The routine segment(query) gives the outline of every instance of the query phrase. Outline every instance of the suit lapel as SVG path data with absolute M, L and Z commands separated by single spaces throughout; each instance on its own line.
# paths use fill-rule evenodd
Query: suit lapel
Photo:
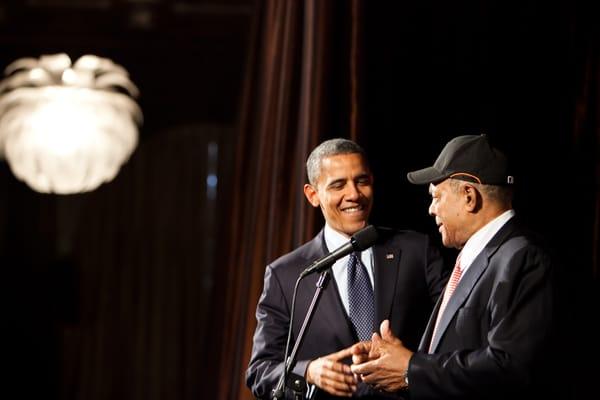
M 460 307 L 468 297 L 479 278 L 488 265 L 489 259 L 483 250 L 475 259 L 460 280 L 448 303 L 437 328 L 437 334 L 434 340 L 431 344 L 432 351 L 435 352 L 440 340 L 452 319 Z
M 441 303 L 443 296 L 443 291 L 439 297 L 433 310 L 430 316 L 426 327 L 418 347 L 419 351 L 427 352 L 429 348 L 429 344 L 431 343 L 431 336 L 433 333 L 434 326 Z
M 437 328 L 438 333 L 431 344 L 432 351 L 435 352 L 443 334 L 459 309 L 464 303 L 472 291 L 481 276 L 488 266 L 491 257 L 514 229 L 514 218 L 512 218 L 495 235 L 474 260 L 460 280 L 448 303 Z M 437 314 L 443 295 L 443 293 L 438 300 L 435 311 L 432 315 L 426 330 L 427 335 L 423 335 L 431 339 L 431 337 Z M 424 345 L 426 340 L 422 340 L 420 346 Z
M 374 289 L 376 306 L 376 318 L 374 330 L 379 331 L 379 323 L 385 319 L 390 319 L 393 300 L 395 293 L 398 270 L 398 265 L 400 261 L 401 254 L 399 250 L 385 245 L 375 245 L 373 248 L 374 272 L 374 281 L 375 285 Z
M 343 346 L 348 346 L 356 342 L 351 323 L 346 313 L 345 309 L 341 300 L 333 272 L 330 269 L 330 277 L 326 287 L 323 291 L 318 305 L 317 306 L 324 317 L 330 322 L 328 325 L 331 329 L 331 333 L 339 339 Z M 319 242 L 319 253 L 315 259 L 319 258 L 325 255 L 329 252 L 324 239 L 324 231 L 322 230 L 318 236 Z M 316 284 L 319 274 L 314 277 L 314 283 L 311 282 L 312 287 L 316 289 Z M 346 329 L 340 329 L 340 327 L 346 327 Z
M 353 328 L 342 303 L 339 294 L 334 278 L 333 273 L 330 272 L 330 278 L 327 289 L 323 293 L 319 307 L 322 307 L 322 312 L 325 317 L 329 321 L 328 326 L 331 327 L 331 332 L 338 337 L 343 346 L 348 346 L 356 342 L 357 340 L 353 332 Z M 345 327 L 345 329 L 340 329 L 340 327 Z
M 395 321 L 391 317 L 391 309 L 396 290 L 396 284 L 401 254 L 399 250 L 385 244 L 377 244 L 372 248 L 373 252 L 376 312 L 375 331 L 379 330 L 378 324 L 385 319 L 389 319 L 393 325 Z M 334 277 L 332 272 L 327 287 L 322 293 L 319 306 L 324 316 L 330 320 L 333 334 L 346 346 L 356 342 L 352 327 L 340 297 Z M 324 238 L 323 230 L 318 236 L 319 253 L 315 259 L 328 253 Z M 315 284 L 318 277 L 313 277 Z M 393 330 L 399 328 L 392 325 Z M 338 329 L 342 326 L 347 329 Z

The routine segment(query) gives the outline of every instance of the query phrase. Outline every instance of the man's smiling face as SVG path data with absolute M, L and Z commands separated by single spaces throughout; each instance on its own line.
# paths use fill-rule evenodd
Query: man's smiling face
M 371 211 L 373 199 L 373 177 L 362 155 L 357 153 L 340 154 L 324 158 L 321 163 L 320 173 L 316 185 L 305 185 L 305 194 L 311 204 L 315 207 L 320 206 L 325 219 L 329 226 L 337 231 L 346 235 L 351 236 L 367 225 L 367 221 Z

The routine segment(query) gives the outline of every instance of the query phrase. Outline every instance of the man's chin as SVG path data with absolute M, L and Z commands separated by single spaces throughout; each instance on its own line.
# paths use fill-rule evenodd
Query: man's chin
M 441 239 L 443 246 L 448 248 L 452 247 L 452 245 L 447 238 L 443 235 L 442 236 L 442 241 Z
M 452 242 L 451 242 L 443 237 L 442 238 L 442 243 L 444 247 L 449 248 L 454 248 L 459 249 L 462 247 L 457 244 L 458 243 Z
M 354 235 L 354 234 L 367 226 L 367 222 L 365 221 L 360 221 L 362 222 L 357 222 L 346 224 L 345 223 L 345 227 L 344 232 L 350 236 Z

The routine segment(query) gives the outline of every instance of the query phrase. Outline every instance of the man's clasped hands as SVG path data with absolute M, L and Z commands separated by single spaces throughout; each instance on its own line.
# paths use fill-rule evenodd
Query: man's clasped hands
M 407 387 L 406 375 L 410 358 L 413 353 L 402 344 L 401 340 L 394 336 L 390 328 L 388 320 L 384 320 L 381 324 L 379 333 L 373 333 L 371 341 L 365 341 L 357 343 L 350 347 L 318 360 L 323 368 L 329 368 L 337 374 L 345 375 L 344 384 L 340 385 L 340 379 L 334 379 L 330 382 L 326 382 L 327 374 L 314 374 L 320 376 L 318 384 L 322 387 L 332 386 L 329 391 L 342 396 L 351 396 L 356 389 L 357 383 L 362 381 L 378 390 L 389 392 L 396 392 Z M 352 365 L 349 366 L 340 362 L 341 360 L 352 357 Z M 317 381 L 309 376 L 309 381 Z

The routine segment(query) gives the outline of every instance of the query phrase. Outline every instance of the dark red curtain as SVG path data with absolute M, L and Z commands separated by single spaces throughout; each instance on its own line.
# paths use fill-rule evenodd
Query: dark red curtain
M 366 147 L 375 173 L 376 195 L 373 222 L 425 231 L 437 238 L 426 212 L 427 193 L 404 182 L 405 173 L 434 160 L 441 146 L 454 135 L 485 131 L 507 149 L 523 172 L 518 212 L 551 238 L 550 242 L 577 249 L 576 259 L 571 261 L 570 292 L 579 311 L 567 329 L 582 330 L 590 339 L 594 334 L 584 316 L 597 311 L 598 262 L 600 206 L 599 123 L 598 95 L 599 91 L 598 31 L 590 7 L 561 1 L 547 3 L 527 2 L 522 6 L 487 1 L 457 5 L 437 0 L 427 4 L 397 3 L 264 0 L 259 7 L 240 124 L 235 177 L 233 181 L 225 251 L 229 256 L 222 274 L 221 291 L 225 299 L 224 309 L 214 308 L 219 328 L 214 343 L 221 343 L 218 392 L 221 399 L 250 399 L 243 376 L 250 353 L 256 302 L 261 289 L 265 264 L 307 240 L 320 225 L 318 213 L 309 209 L 300 189 L 304 181 L 304 161 L 309 150 L 321 140 L 338 135 L 353 138 Z M 565 215 L 559 211 L 570 197 L 555 184 L 568 181 L 581 195 L 578 208 Z M 538 201 L 554 186 L 556 203 Z M 577 286 L 582 286 L 585 296 L 579 296 Z M 561 258 L 573 254 L 559 250 Z M 580 389 L 573 389 L 575 399 Z
M 228 240 L 224 247 L 228 262 L 223 266 L 219 293 L 223 293 L 224 308 L 215 313 L 215 319 L 225 328 L 218 332 L 215 341 L 222 340 L 219 369 L 218 399 L 252 398 L 245 384 L 244 375 L 251 349 L 251 340 L 255 325 L 254 313 L 261 289 L 266 264 L 309 239 L 320 226 L 318 213 L 309 206 L 301 189 L 305 181 L 305 161 L 311 149 L 324 138 L 356 135 L 357 90 L 349 80 L 356 71 L 354 60 L 356 49 L 352 50 L 352 10 L 358 3 L 339 4 L 327 1 L 268 0 L 260 2 L 248 63 L 249 67 L 242 105 L 236 156 L 236 172 L 231 187 L 230 213 L 224 220 Z M 337 107 L 331 107 L 337 100 L 341 102 Z
M 597 7 L 584 3 L 575 2 L 570 8 L 569 41 L 571 52 L 571 58 L 574 75 L 574 91 L 575 103 L 573 107 L 572 130 L 573 134 L 572 141 L 576 154 L 580 157 L 580 161 L 589 172 L 589 178 L 593 185 L 591 204 L 592 223 L 590 231 L 591 243 L 592 275 L 594 280 L 600 280 L 600 38 L 600 29 L 593 16 L 599 11 Z

